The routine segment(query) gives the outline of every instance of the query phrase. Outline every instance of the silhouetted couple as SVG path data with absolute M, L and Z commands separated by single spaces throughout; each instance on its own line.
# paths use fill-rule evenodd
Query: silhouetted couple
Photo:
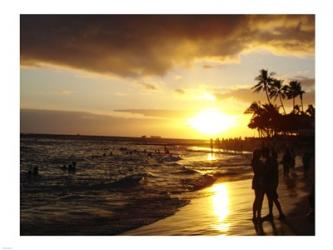
M 279 181 L 278 171 L 278 167 L 277 154 L 274 150 L 264 147 L 260 150 L 256 149 L 253 153 L 252 165 L 254 176 L 252 182 L 252 188 L 255 193 L 255 199 L 253 205 L 253 221 L 261 221 L 262 219 L 273 220 L 273 203 L 275 204 L 279 212 L 279 218 L 282 219 L 285 217 L 282 211 L 281 206 L 278 199 L 277 189 Z M 269 214 L 262 218 L 261 215 L 262 206 L 265 194 L 266 194 L 268 201 L 269 210 Z

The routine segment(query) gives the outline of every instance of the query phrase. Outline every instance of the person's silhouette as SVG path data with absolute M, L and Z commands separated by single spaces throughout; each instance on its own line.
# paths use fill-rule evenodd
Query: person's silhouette
M 257 149 L 253 151 L 253 156 L 252 163 L 251 163 L 254 174 L 252 181 L 252 189 L 254 190 L 255 198 L 253 204 L 253 215 L 252 219 L 254 222 L 258 220 L 261 220 L 261 214 L 262 204 L 264 196 L 264 165 L 262 161 L 260 159 L 262 155 L 261 151 Z
M 294 150 L 295 149 L 291 148 L 290 153 L 291 157 L 290 166 L 290 170 L 292 171 L 292 175 L 295 176 L 296 174 L 295 163 L 295 159 L 296 155 Z
M 289 177 L 289 171 L 292 159 L 291 158 L 291 154 L 288 148 L 287 147 L 283 156 L 282 162 L 283 166 L 283 172 L 285 177 Z
M 311 154 L 309 152 L 305 152 L 302 158 L 303 166 L 303 170 L 305 175 L 306 175 L 310 167 L 311 158 Z
M 210 145 L 211 152 L 212 154 L 213 150 L 214 144 L 213 146 L 214 143 L 212 137 L 210 140 Z
M 164 145 L 164 150 L 165 154 L 169 154 L 170 153 L 168 148 L 165 146 Z
M 269 210 L 269 214 L 262 219 L 266 220 L 264 219 L 272 220 L 273 218 L 273 203 L 275 204 L 279 212 L 279 219 L 284 219 L 285 217 L 278 199 L 278 195 L 277 190 L 279 182 L 278 163 L 277 158 L 277 154 L 274 149 L 268 150 L 268 149 L 264 151 L 264 156 L 267 157 L 266 165 L 265 180 L 265 193 L 267 197 L 268 201 Z
M 36 165 L 36 167 L 34 167 L 32 173 L 34 177 L 35 175 L 35 177 L 39 175 L 39 169 Z

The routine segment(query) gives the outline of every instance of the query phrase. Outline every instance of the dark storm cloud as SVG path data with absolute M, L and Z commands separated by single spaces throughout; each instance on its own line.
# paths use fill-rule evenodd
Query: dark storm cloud
M 243 15 L 183 15 L 179 16 L 167 15 L 152 16 L 144 15 L 33 15 L 21 15 L 21 65 L 27 65 L 52 64 L 104 74 L 114 74 L 122 76 L 131 77 L 146 75 L 163 75 L 176 64 L 188 64 L 194 59 L 213 57 L 221 61 L 233 58 L 245 50 L 260 47 L 265 47 L 277 53 L 302 54 L 312 54 L 314 49 L 314 15 L 291 15 L 287 16 L 273 15 L 259 15 L 255 16 Z

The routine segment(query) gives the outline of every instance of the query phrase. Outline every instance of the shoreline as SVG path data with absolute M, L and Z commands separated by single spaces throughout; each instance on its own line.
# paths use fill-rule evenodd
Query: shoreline
M 310 191 L 309 186 L 310 180 L 304 178 L 300 168 L 298 168 L 295 175 L 287 180 L 281 177 L 278 190 L 280 202 L 287 218 L 282 221 L 278 220 L 278 214 L 275 206 L 273 209 L 274 217 L 274 221 L 265 221 L 260 224 L 254 224 L 251 219 L 252 217 L 252 204 L 254 196 L 251 186 L 251 179 L 220 182 L 221 179 L 217 180 L 213 185 L 202 190 L 196 191 L 198 198 L 192 198 L 190 203 L 180 208 L 172 215 L 147 225 L 121 233 L 121 235 L 161 235 L 165 236 L 192 235 L 237 235 L 241 236 L 262 235 L 315 235 L 315 230 L 314 219 L 307 216 L 309 209 L 309 205 L 307 197 Z M 227 191 L 230 195 L 226 205 L 222 199 L 218 200 L 220 195 L 213 192 L 220 187 L 226 187 Z M 265 197 L 263 205 L 262 216 L 266 215 L 268 211 L 267 198 Z M 216 213 L 218 209 L 222 210 Z M 216 201 L 221 203 L 215 204 Z
M 161 235 L 165 236 L 190 235 L 237 235 L 241 236 L 254 235 L 315 235 L 315 230 L 314 219 L 307 216 L 310 207 L 307 197 L 310 191 L 311 178 L 305 178 L 302 173 L 300 167 L 298 167 L 295 175 L 288 179 L 284 179 L 280 173 L 280 179 L 278 191 L 281 204 L 286 216 L 286 221 L 279 221 L 277 218 L 277 212 L 275 206 L 273 212 L 275 216 L 273 221 L 265 221 L 261 224 L 253 224 L 252 219 L 252 204 L 254 196 L 251 186 L 251 176 L 247 174 L 247 178 L 237 179 L 219 177 L 216 182 L 210 186 L 190 193 L 186 193 L 183 201 L 190 200 L 183 205 L 177 208 L 170 214 L 153 220 L 148 220 L 142 225 L 127 225 L 122 228 L 110 231 L 110 225 L 116 222 L 109 218 L 97 228 L 92 224 L 88 227 L 92 230 L 82 232 L 78 227 L 76 233 L 65 232 L 61 224 L 59 229 L 52 232 L 39 234 L 37 228 L 31 228 L 27 225 L 21 225 L 21 236 L 38 235 L 128 235 Z M 268 214 L 267 203 L 267 198 L 264 199 L 262 215 Z M 86 228 L 89 223 L 84 223 L 80 225 Z M 41 227 L 42 232 L 45 227 Z M 74 227 L 69 224 L 68 227 Z M 28 232 L 35 232 L 31 234 Z

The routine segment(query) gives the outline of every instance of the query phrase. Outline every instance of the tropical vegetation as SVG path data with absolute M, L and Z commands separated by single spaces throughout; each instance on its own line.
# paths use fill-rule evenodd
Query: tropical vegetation
M 315 109 L 313 105 L 309 105 L 304 112 L 303 100 L 303 96 L 307 93 L 303 90 L 301 82 L 296 80 L 289 81 L 289 84 L 284 84 L 283 80 L 275 78 L 276 74 L 265 69 L 261 69 L 259 74 L 255 79 L 257 83 L 251 88 L 255 92 L 264 92 L 268 103 L 262 103 L 258 101 L 253 102 L 245 111 L 245 114 L 252 114 L 248 127 L 257 130 L 260 137 L 269 137 L 283 135 L 300 135 L 313 136 L 315 127 Z M 291 111 L 287 114 L 285 102 L 287 100 L 292 100 L 292 106 Z M 297 104 L 297 99 L 299 98 L 300 102 L 301 103 Z M 281 107 L 283 112 L 280 112 Z

